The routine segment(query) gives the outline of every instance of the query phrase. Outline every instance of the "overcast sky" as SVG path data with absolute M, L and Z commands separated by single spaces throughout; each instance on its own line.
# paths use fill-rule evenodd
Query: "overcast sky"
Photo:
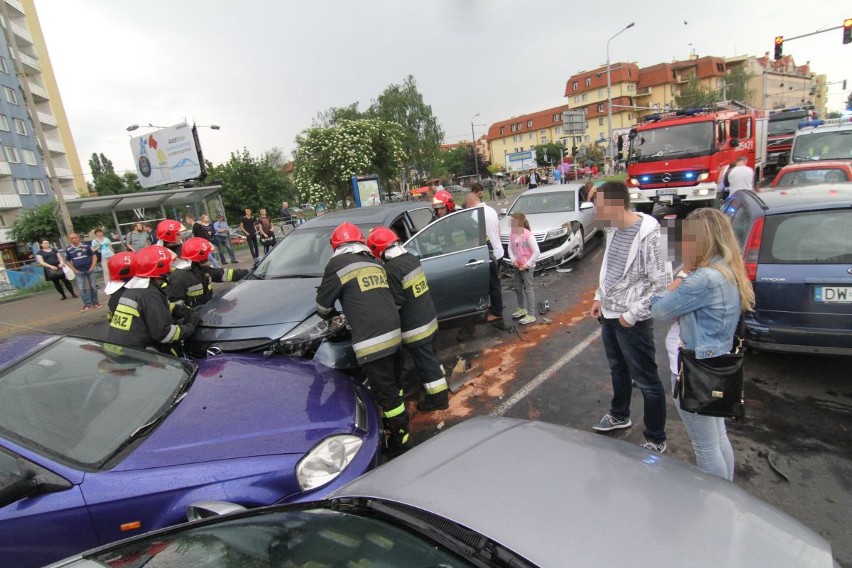
M 276 146 L 289 155 L 295 137 L 319 111 L 360 101 L 362 109 L 390 83 L 399 83 L 411 73 L 446 134 L 447 143 L 469 138 L 473 114 L 477 137 L 498 120 L 563 104 L 564 85 L 569 75 L 605 64 L 607 39 L 631 22 L 637 24 L 611 42 L 610 61 L 629 60 L 642 67 L 686 57 L 694 49 L 699 56 L 762 55 L 772 48 L 775 35 L 790 37 L 842 24 L 843 18 L 852 16 L 852 5 L 846 0 L 811 0 L 794 8 L 789 4 L 738 0 L 708 2 L 644 1 L 581 2 L 560 0 L 240 0 L 34 0 L 83 168 L 88 178 L 88 158 L 93 152 L 104 153 L 119 170 L 133 169 L 127 126 L 134 123 L 167 126 L 183 121 L 221 125 L 221 131 L 199 130 L 205 157 L 215 163 L 227 160 L 230 153 L 246 147 L 254 156 Z M 813 71 L 828 74 L 829 81 L 852 80 L 852 44 L 843 46 L 841 29 L 786 43 L 784 53 L 793 55 L 798 65 L 810 61 Z M 829 109 L 839 109 L 848 92 L 833 84 L 829 89 Z

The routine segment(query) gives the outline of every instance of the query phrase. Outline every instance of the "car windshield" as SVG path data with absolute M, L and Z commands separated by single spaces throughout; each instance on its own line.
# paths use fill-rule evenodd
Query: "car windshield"
M 539 213 L 570 212 L 574 211 L 575 207 L 575 202 L 574 191 L 566 191 L 562 192 L 554 192 L 540 193 L 532 192 L 526 193 L 520 196 L 513 205 L 509 213 L 522 213 L 526 215 Z
M 289 233 L 280 244 L 270 251 L 260 262 L 251 275 L 255 278 L 264 279 L 322 277 L 326 266 L 333 253 L 330 243 L 331 234 L 335 227 L 331 226 L 301 229 Z M 359 226 L 365 236 L 374 225 Z
M 852 263 L 852 209 L 807 212 L 768 216 L 764 233 L 759 262 L 769 264 L 845 264 Z
M 808 120 L 806 112 L 802 116 L 794 117 L 786 117 L 783 119 L 776 119 L 770 118 L 769 122 L 768 131 L 769 136 L 774 135 L 791 134 L 795 133 L 800 122 Z
M 77 338 L 61 338 L 0 374 L 0 434 L 39 453 L 45 454 L 58 461 L 87 469 L 97 469 L 137 432 L 161 418 L 168 410 L 177 395 L 191 380 L 193 369 L 182 361 L 146 351 L 139 351 Z
M 845 170 L 837 168 L 820 168 L 816 169 L 811 169 L 794 171 L 790 171 L 782 174 L 776 186 L 781 187 L 799 186 L 828 183 L 838 183 L 850 181 L 848 174 Z
M 836 130 L 797 135 L 794 141 L 792 151 L 792 162 L 799 162 L 817 160 L 852 159 L 852 129 Z
M 637 131 L 635 137 L 631 143 L 631 158 L 641 162 L 654 161 L 664 157 L 673 159 L 695 157 L 708 155 L 712 152 L 713 138 L 713 122 L 703 122 L 666 126 Z
M 85 557 L 99 566 L 144 566 L 148 568 L 172 568 L 176 566 L 204 566 L 208 568 L 230 568 L 238 566 L 271 567 L 405 566 L 411 568 L 445 567 L 450 568 L 471 566 L 433 541 L 378 519 L 325 509 L 309 509 L 267 513 L 196 527 L 190 527 L 139 540 Z

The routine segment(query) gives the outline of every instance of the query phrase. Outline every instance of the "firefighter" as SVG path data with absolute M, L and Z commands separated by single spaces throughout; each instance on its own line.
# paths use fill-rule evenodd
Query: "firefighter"
M 248 274 L 248 269 L 229 269 L 213 268 L 208 262 L 213 249 L 212 245 L 207 239 L 200 237 L 192 237 L 182 244 L 182 259 L 187 262 L 173 270 L 169 277 L 166 292 L 168 299 L 173 302 L 183 301 L 187 307 L 193 308 L 208 302 L 213 296 L 211 282 L 230 282 L 239 280 Z
M 164 219 L 157 225 L 156 234 L 158 240 L 157 245 L 163 246 L 174 252 L 179 258 L 181 255 L 181 234 L 183 227 L 179 221 L 168 219 Z
M 448 388 L 444 369 L 435 353 L 434 340 L 438 327 L 436 311 L 429 290 L 428 284 L 419 259 L 406 251 L 395 232 L 388 228 L 380 226 L 372 229 L 366 242 L 376 258 L 384 261 L 389 284 L 400 313 L 402 345 L 407 349 L 424 380 L 423 385 L 426 395 L 424 400 L 417 405 L 417 410 L 423 412 L 448 409 Z M 397 371 L 401 371 L 401 361 Z
M 358 362 L 364 369 L 371 389 L 383 411 L 384 424 L 389 431 L 386 451 L 393 457 L 412 447 L 408 429 L 409 419 L 400 388 L 395 376 L 395 355 L 401 344 L 400 319 L 384 268 L 372 255 L 359 228 L 352 223 L 344 222 L 333 231 L 330 241 L 334 252 L 325 269 L 323 279 L 318 289 L 316 299 L 318 315 L 327 320 L 336 315 L 335 302 L 339 300 L 351 331 L 353 348 Z
M 136 254 L 136 275 L 125 286 L 124 293 L 118 301 L 113 314 L 107 336 L 107 342 L 117 345 L 141 348 L 154 348 L 164 352 L 170 352 L 169 348 L 181 340 L 191 336 L 199 322 L 197 315 L 191 310 L 184 308 L 175 310 L 175 314 L 181 321 L 175 321 L 163 287 L 165 277 L 170 271 L 173 255 L 166 247 L 153 245 L 144 248 Z
M 437 191 L 436 191 L 433 197 L 432 204 L 436 217 L 442 217 L 449 213 L 456 211 L 456 205 L 451 193 L 442 189 Z
M 125 285 L 129 280 L 135 276 L 136 268 L 136 253 L 128 251 L 124 251 L 115 254 L 108 259 L 107 263 L 111 281 L 105 285 L 104 293 L 109 296 L 107 317 L 111 322 L 112 314 L 114 313 L 119 300 L 123 294 Z

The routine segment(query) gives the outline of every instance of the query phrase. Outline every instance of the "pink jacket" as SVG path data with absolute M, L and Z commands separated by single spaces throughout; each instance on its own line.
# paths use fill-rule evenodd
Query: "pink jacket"
M 540 254 L 540 250 L 533 234 L 529 230 L 524 229 L 523 233 L 519 235 L 513 232 L 510 233 L 509 240 L 509 256 L 513 263 L 516 261 L 532 269 Z

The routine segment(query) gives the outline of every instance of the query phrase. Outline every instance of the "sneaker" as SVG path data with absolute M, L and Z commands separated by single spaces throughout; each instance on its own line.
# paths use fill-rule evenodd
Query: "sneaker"
M 536 317 L 530 314 L 528 314 L 519 320 L 519 324 L 524 325 L 530 324 L 536 322 Z
M 81 312 L 85 312 L 90 310 L 91 309 L 90 306 L 83 306 L 83 309 L 82 307 Z
M 518 308 L 512 315 L 512 319 L 518 319 L 522 318 L 527 315 L 527 311 L 526 310 L 522 308 Z
M 667 447 L 666 442 L 664 441 L 660 443 L 656 443 L 645 440 L 647 441 L 640 446 L 647 450 L 653 451 L 661 454 L 665 452 Z
M 101 304 L 97 303 L 95 303 L 92 307 L 93 309 L 97 309 L 102 307 Z
M 631 418 L 619 418 L 615 417 L 610 414 L 606 414 L 597 425 L 593 426 L 593 430 L 604 432 L 619 429 L 628 428 L 632 426 Z

